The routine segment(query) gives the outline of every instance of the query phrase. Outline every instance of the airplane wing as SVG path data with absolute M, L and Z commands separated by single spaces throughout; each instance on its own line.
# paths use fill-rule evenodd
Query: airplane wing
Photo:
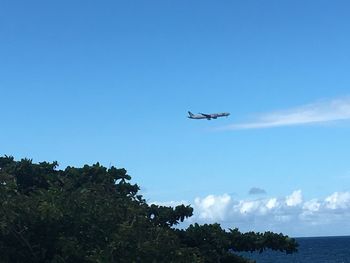
M 207 118 L 212 118 L 211 114 L 198 113 L 206 117 Z

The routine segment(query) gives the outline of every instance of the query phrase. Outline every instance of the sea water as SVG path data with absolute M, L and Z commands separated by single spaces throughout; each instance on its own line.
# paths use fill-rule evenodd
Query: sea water
M 342 236 L 340 237 L 318 237 L 300 238 L 296 238 L 299 245 L 297 253 L 291 254 L 286 254 L 281 252 L 269 251 L 265 251 L 261 254 L 257 253 L 243 253 L 244 257 L 256 260 L 257 263 L 350 263 L 350 236 Z

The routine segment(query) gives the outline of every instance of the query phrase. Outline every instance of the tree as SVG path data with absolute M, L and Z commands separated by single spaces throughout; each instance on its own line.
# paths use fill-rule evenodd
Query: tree
M 138 185 L 130 183 L 131 178 L 125 169 L 106 168 L 97 163 L 91 166 L 86 165 L 81 168 L 68 167 L 62 171 L 57 168 L 57 162 L 50 163 L 46 162 L 35 164 L 29 159 L 15 161 L 13 157 L 0 157 L 0 251 L 3 262 L 249 262 L 233 252 L 246 251 L 263 251 L 267 248 L 292 253 L 298 248 L 295 240 L 281 234 L 248 232 L 243 234 L 236 229 L 224 230 L 219 224 L 191 225 L 186 229 L 178 229 L 173 227 L 193 215 L 193 208 L 183 205 L 172 207 L 149 205 L 138 192 Z

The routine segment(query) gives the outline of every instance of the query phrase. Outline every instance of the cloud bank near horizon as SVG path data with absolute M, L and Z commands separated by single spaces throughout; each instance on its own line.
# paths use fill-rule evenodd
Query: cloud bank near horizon
M 186 220 L 186 224 L 197 222 L 201 224 L 219 222 L 224 228 L 232 228 L 237 227 L 242 231 L 258 231 L 262 232 L 267 231 L 282 232 L 289 235 L 296 236 L 344 235 L 350 233 L 350 192 L 335 192 L 324 198 L 318 199 L 304 200 L 301 190 L 295 190 L 289 195 L 282 197 L 270 197 L 255 199 L 236 200 L 228 194 L 216 195 L 210 195 L 203 197 L 198 197 L 192 202 L 185 201 L 179 202 L 157 203 L 160 205 L 168 205 L 172 206 L 182 204 L 191 204 L 194 209 L 194 216 Z
M 256 129 L 300 125 L 315 124 L 325 123 L 344 120 L 350 120 L 350 96 L 345 98 L 337 99 L 319 102 L 317 103 L 309 104 L 290 109 L 284 110 L 261 114 L 251 121 L 224 126 L 219 128 L 221 130 L 231 130 Z

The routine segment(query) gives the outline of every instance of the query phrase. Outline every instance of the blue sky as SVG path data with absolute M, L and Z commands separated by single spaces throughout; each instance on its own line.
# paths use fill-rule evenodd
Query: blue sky
M 145 198 L 151 202 L 175 203 L 182 201 L 192 204 L 197 212 L 194 219 L 204 222 L 215 220 L 229 226 L 234 223 L 243 230 L 280 230 L 292 235 L 350 234 L 350 166 L 348 160 L 350 145 L 350 76 L 350 22 L 348 1 L 99 1 L 16 1 L 2 0 L 0 10 L 0 108 L 2 115 L 0 143 L 1 154 L 13 155 L 17 159 L 27 157 L 37 161 L 58 161 L 63 169 L 67 165 L 77 166 L 98 161 L 107 166 L 112 165 L 126 168 L 134 181 L 141 185 Z M 200 112 L 231 112 L 231 117 L 211 121 L 186 119 L 187 111 Z M 248 194 L 253 187 L 263 190 L 259 195 Z M 293 228 L 290 220 L 298 220 L 299 228 Z M 270 212 L 260 213 L 262 207 Z

